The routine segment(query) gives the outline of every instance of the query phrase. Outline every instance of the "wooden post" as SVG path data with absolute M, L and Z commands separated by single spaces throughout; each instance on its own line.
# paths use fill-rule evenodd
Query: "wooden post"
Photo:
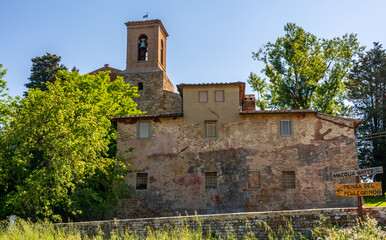
M 363 213 L 363 211 L 362 204 L 363 206 L 362 196 L 361 196 L 356 197 L 358 198 L 358 215 L 362 221 L 363 222 L 365 221 Z M 360 176 L 356 176 L 356 183 L 361 183 L 360 178 Z

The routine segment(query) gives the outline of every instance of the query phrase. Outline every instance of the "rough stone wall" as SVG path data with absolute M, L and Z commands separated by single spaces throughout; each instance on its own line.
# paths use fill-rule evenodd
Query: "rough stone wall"
M 159 71 L 136 73 L 122 73 L 122 75 L 125 80 L 125 82 L 130 84 L 130 86 L 138 86 L 139 81 L 143 83 L 143 90 L 139 90 L 140 97 L 133 100 L 138 104 L 138 109 L 147 113 L 145 114 L 159 114 L 174 113 L 181 112 L 181 98 L 178 94 L 164 90 L 164 78 L 167 78 L 165 73 L 161 70 Z
M 291 220 L 294 231 L 301 233 L 306 236 L 311 237 L 311 230 L 315 227 L 319 226 L 318 221 L 323 214 L 331 224 L 337 224 L 341 227 L 353 226 L 356 222 L 357 216 L 357 210 L 354 208 L 332 208 L 328 209 L 320 209 L 272 212 L 262 212 L 210 215 L 161 218 L 133 219 L 106 221 L 73 223 L 69 224 L 57 224 L 61 226 L 75 225 L 79 229 L 92 236 L 98 234 L 100 228 L 107 236 L 112 232 L 118 232 L 123 233 L 126 231 L 145 235 L 148 228 L 155 229 L 165 229 L 164 226 L 179 226 L 184 223 L 196 229 L 198 225 L 198 221 L 200 221 L 204 233 L 210 234 L 214 233 L 219 236 L 226 236 L 227 233 L 232 233 L 240 239 L 247 233 L 252 231 L 258 239 L 266 239 L 267 235 L 260 223 L 263 222 L 267 223 L 273 230 L 277 230 L 279 226 L 285 226 L 285 219 Z M 377 220 L 382 224 L 386 224 L 386 208 L 380 207 L 376 208 L 365 208 L 363 213 Z
M 117 217 L 122 218 L 149 217 L 174 215 L 178 212 L 192 214 L 196 211 L 201 214 L 212 213 L 223 213 L 332 207 L 350 207 L 356 205 L 356 198 L 335 198 L 334 188 L 335 184 L 355 182 L 354 178 L 338 180 L 332 178 L 333 172 L 358 168 L 354 129 L 316 118 L 315 113 L 274 114 L 240 115 L 240 122 L 226 123 L 219 123 L 217 139 L 203 138 L 203 124 L 187 124 L 182 117 L 152 118 L 152 139 L 136 139 L 136 130 L 139 119 L 118 120 L 118 155 L 127 158 L 133 170 L 148 173 L 148 185 L 146 190 L 136 190 L 136 172 L 126 175 L 126 181 L 135 192 L 131 199 L 123 200 L 117 211 Z M 292 119 L 293 129 L 293 137 L 280 137 L 278 133 L 278 119 Z M 296 177 L 295 188 L 282 188 L 282 171 L 295 171 Z M 208 170 L 217 172 L 217 189 L 205 189 L 205 174 Z M 248 171 L 260 171 L 260 187 L 249 187 L 248 182 Z M 134 146 L 134 152 L 127 151 L 130 146 Z

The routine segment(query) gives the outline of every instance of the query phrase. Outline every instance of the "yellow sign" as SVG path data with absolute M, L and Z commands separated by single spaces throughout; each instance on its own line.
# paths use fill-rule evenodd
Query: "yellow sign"
M 339 185 L 335 186 L 335 190 L 337 198 L 338 197 L 347 197 L 368 196 L 373 196 L 382 195 L 382 183 L 380 182 L 375 182 L 371 183 L 365 183 L 349 184 Z

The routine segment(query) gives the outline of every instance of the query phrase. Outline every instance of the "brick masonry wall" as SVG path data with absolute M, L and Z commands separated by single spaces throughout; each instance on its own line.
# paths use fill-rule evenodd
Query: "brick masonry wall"
M 82 231 L 91 235 L 97 234 L 100 228 L 107 235 L 114 231 L 122 233 L 126 231 L 133 232 L 140 234 L 146 234 L 148 228 L 157 229 L 161 229 L 167 225 L 172 226 L 179 225 L 183 222 L 194 228 L 197 228 L 199 219 L 202 225 L 203 231 L 210 234 L 215 233 L 218 235 L 224 235 L 230 232 L 234 234 L 240 239 L 247 233 L 252 230 L 257 238 L 262 239 L 266 238 L 264 227 L 260 224 L 263 222 L 267 223 L 272 229 L 276 229 L 280 226 L 285 226 L 285 219 L 291 219 L 292 225 L 295 232 L 299 232 L 306 236 L 311 236 L 311 230 L 319 225 L 318 220 L 320 219 L 320 215 L 324 215 L 330 223 L 345 227 L 350 226 L 356 223 L 357 213 L 357 208 L 328 208 L 324 209 L 297 210 L 285 211 L 278 211 L 258 212 L 223 214 L 191 216 L 151 218 L 117 220 L 74 223 L 69 223 L 73 224 Z M 380 207 L 375 208 L 365 208 L 364 213 L 386 225 L 386 208 Z M 69 224 L 57 224 L 60 226 L 68 226 Z

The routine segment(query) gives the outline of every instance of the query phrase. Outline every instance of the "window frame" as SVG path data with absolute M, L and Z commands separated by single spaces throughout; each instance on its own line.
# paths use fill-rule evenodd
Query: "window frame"
M 217 102 L 225 102 L 225 94 L 224 90 L 215 90 L 214 93 L 214 101 Z M 217 92 L 222 92 L 222 101 L 218 101 L 217 98 Z
M 146 140 L 151 139 L 152 135 L 152 121 L 138 121 L 137 124 L 137 139 L 142 140 Z M 149 131 L 148 137 L 144 138 L 141 138 L 141 124 L 142 124 L 145 123 L 149 124 L 148 132 Z
M 205 190 L 217 189 L 218 187 L 218 176 L 217 171 L 206 171 L 204 174 L 204 180 Z M 213 177 L 214 179 L 214 180 L 212 179 Z
M 294 171 L 282 171 L 282 187 L 285 189 L 295 189 L 296 187 L 296 172 Z M 288 173 L 293 173 L 293 175 L 291 174 Z M 290 178 L 294 177 L 293 178 L 293 179 Z
M 207 138 L 211 138 L 213 139 L 218 137 L 218 124 L 217 120 L 207 120 L 205 121 L 204 122 L 204 137 Z M 214 123 L 214 125 L 215 135 L 213 136 L 208 136 L 207 128 L 207 124 L 212 124 L 210 123 Z
M 148 181 L 149 183 L 148 178 L 149 180 L 148 176 L 148 173 L 142 172 L 143 173 L 139 172 L 136 175 L 136 190 L 147 190 L 148 188 Z M 145 183 L 142 182 L 144 182 L 143 179 L 145 179 Z
M 281 137 L 292 137 L 293 135 L 293 119 L 291 118 L 282 118 L 278 119 L 278 136 Z M 286 134 L 282 135 L 282 127 L 281 122 L 284 121 L 282 122 L 287 121 L 289 122 L 290 130 L 290 134 L 288 135 Z
M 209 99 L 209 96 L 208 91 L 198 91 L 198 102 L 201 103 L 207 103 Z M 201 101 L 200 94 L 202 93 L 206 93 L 206 101 Z

